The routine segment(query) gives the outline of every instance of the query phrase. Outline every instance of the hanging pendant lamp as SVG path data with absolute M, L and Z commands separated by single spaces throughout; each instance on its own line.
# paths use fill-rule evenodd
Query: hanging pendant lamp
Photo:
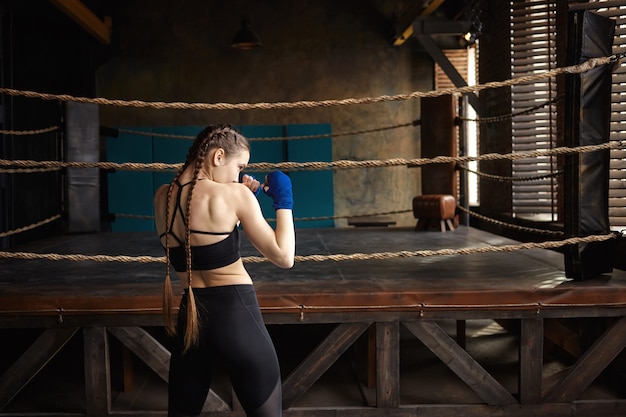
M 262 46 L 261 42 L 257 34 L 251 29 L 250 25 L 250 21 L 247 19 L 243 19 L 241 22 L 241 27 L 238 32 L 234 36 L 231 45 L 231 47 L 238 49 L 245 50 L 253 49 Z

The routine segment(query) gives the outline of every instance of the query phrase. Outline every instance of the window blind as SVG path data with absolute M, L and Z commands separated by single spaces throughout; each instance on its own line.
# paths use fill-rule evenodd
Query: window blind
M 556 67 L 556 43 L 555 0 L 512 0 L 511 5 L 511 43 L 512 47 L 511 66 L 513 77 L 528 75 L 541 71 L 546 71 Z M 551 104 L 538 111 L 527 115 L 514 116 L 512 120 L 513 151 L 528 151 L 553 148 L 556 143 L 556 106 Z M 556 178 L 519 182 L 513 184 L 513 211 L 515 216 L 556 220 L 557 191 Z M 626 150 L 623 146 L 610 150 L 609 199 L 609 221 L 612 230 L 623 230 L 626 226 Z M 568 0 L 569 10 L 586 9 L 614 19 L 617 23 L 613 49 L 614 54 L 626 53 L 626 0 L 601 0 L 586 2 L 578 0 Z M 621 63 L 612 73 L 610 141 L 617 142 L 626 140 L 626 68 Z M 556 85 L 552 78 L 540 82 L 512 87 L 512 112 L 516 113 L 555 99 Z M 553 156 L 513 161 L 512 175 L 519 178 L 553 172 L 556 168 L 556 160 Z
M 556 7 L 554 1 L 542 0 L 512 0 L 511 5 L 511 73 L 513 78 L 526 76 L 551 70 L 556 67 Z M 529 83 L 511 86 L 512 132 L 512 152 L 523 152 L 543 150 L 550 150 L 556 146 L 557 121 L 556 116 L 556 83 L 554 79 L 548 78 Z M 557 178 L 548 175 L 556 172 L 556 156 L 543 156 L 512 161 L 512 175 L 515 179 L 512 185 L 512 210 L 515 217 L 552 221 L 557 220 Z M 521 113 L 537 107 L 533 112 Z

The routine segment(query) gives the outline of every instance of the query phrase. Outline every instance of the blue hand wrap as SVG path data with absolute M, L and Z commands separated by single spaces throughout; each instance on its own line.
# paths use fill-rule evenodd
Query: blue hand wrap
M 292 186 L 290 178 L 287 175 L 280 171 L 275 171 L 266 176 L 266 184 L 263 186 L 264 192 L 274 200 L 273 208 L 276 210 L 281 209 L 293 209 L 293 203 Z

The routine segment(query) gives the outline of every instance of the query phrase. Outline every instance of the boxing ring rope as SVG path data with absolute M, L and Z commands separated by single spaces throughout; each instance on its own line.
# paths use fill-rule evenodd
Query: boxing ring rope
M 310 221 L 331 220 L 351 218 L 376 216 L 407 213 L 413 211 L 410 209 L 405 210 L 397 210 L 391 211 L 366 214 L 337 215 L 331 216 L 307 217 L 294 218 L 294 221 Z M 122 214 L 117 213 L 113 214 L 117 217 L 129 218 L 144 219 L 154 219 L 154 216 L 150 215 Z M 266 218 L 267 221 L 275 221 L 275 218 Z
M 467 255 L 477 253 L 510 252 L 529 249 L 553 249 L 572 244 L 608 241 L 607 240 L 618 238 L 618 233 L 569 238 L 558 241 L 532 242 L 494 246 L 488 245 L 481 247 L 450 249 L 387 252 L 319 255 L 295 255 L 295 262 L 324 262 L 328 260 L 338 262 L 343 261 L 382 260 L 400 258 L 422 257 L 456 255 Z M 0 259 L 15 259 L 34 260 L 43 259 L 55 261 L 65 260 L 76 261 L 116 262 L 125 263 L 165 263 L 165 257 L 143 256 L 109 255 L 59 254 L 42 254 L 26 252 L 10 252 L 0 251 Z M 256 256 L 242 257 L 243 262 L 256 264 L 268 262 L 267 258 Z
M 458 204 L 456 208 L 469 214 L 470 216 L 481 219 L 500 226 L 523 231 L 540 234 L 557 235 L 563 235 L 563 232 L 528 227 L 516 225 L 500 221 L 480 214 L 467 209 Z M 337 215 L 333 216 L 308 217 L 294 218 L 294 221 L 309 221 L 332 220 L 351 218 L 379 216 L 394 214 L 400 214 L 412 212 L 411 208 L 406 210 L 399 210 L 366 214 Z M 113 216 L 123 218 L 130 218 L 148 220 L 155 219 L 152 215 L 123 214 L 115 213 Z M 267 221 L 275 221 L 275 218 L 266 218 Z
M 249 142 L 260 141 L 298 140 L 325 138 L 333 138 L 351 136 L 362 134 L 372 133 L 419 125 L 421 120 L 413 120 L 415 121 L 372 129 L 339 133 L 318 134 L 314 135 L 291 136 L 269 137 L 256 137 L 246 138 Z M 137 135 L 179 139 L 194 140 L 196 136 L 170 134 L 155 132 L 149 132 L 137 130 L 121 128 L 115 129 L 120 132 Z
M 6 130 L 0 129 L 0 134 L 10 135 L 17 136 L 24 136 L 28 135 L 30 136 L 35 135 L 52 132 L 58 130 L 60 130 L 61 126 L 57 125 L 55 126 L 51 126 L 47 128 L 44 128 L 32 130 Z
M 0 238 L 15 234 L 34 229 L 41 226 L 52 222 L 56 220 L 61 218 L 61 214 L 57 214 L 48 218 L 30 225 L 23 227 L 0 233 Z
M 510 160 L 526 159 L 541 156 L 565 155 L 569 154 L 590 152 L 607 149 L 622 148 L 626 143 L 626 139 L 597 145 L 586 145 L 574 147 L 559 147 L 548 150 L 509 153 L 507 154 L 492 153 L 475 156 L 439 156 L 431 158 L 415 158 L 411 159 L 399 158 L 394 158 L 382 160 L 366 160 L 360 161 L 342 160 L 326 162 L 284 162 L 272 163 L 262 162 L 249 164 L 246 168 L 252 171 L 269 171 L 276 170 L 293 171 L 366 168 L 402 166 L 416 167 L 431 164 L 479 161 Z M 112 170 L 144 171 L 161 170 L 175 170 L 181 167 L 182 163 L 169 164 L 165 163 L 140 163 L 88 162 L 78 161 L 72 162 L 52 161 L 14 160 L 0 159 L 0 172 L 4 172 L 1 167 L 10 167 L 9 169 L 34 167 L 39 168 L 98 168 Z
M 456 164 L 458 168 L 474 174 L 481 177 L 497 181 L 504 182 L 521 182 L 532 181 L 551 178 L 563 175 L 563 171 L 558 171 L 540 175 L 532 176 L 519 177 L 505 176 L 490 174 L 470 169 L 464 165 L 460 164 Z
M 514 117 L 523 115 L 530 114 L 546 106 L 554 104 L 561 100 L 565 96 L 561 95 L 554 98 L 536 106 L 531 107 L 527 109 L 521 111 L 503 115 L 489 117 L 473 118 L 458 118 L 459 121 L 463 121 L 483 123 L 495 123 L 499 122 L 508 121 Z
M 424 92 L 418 91 L 407 94 L 385 95 L 374 97 L 354 98 L 335 100 L 284 102 L 235 103 L 196 103 L 174 102 L 149 102 L 138 100 L 126 100 L 99 98 L 78 97 L 66 94 L 57 94 L 43 93 L 5 88 L 0 88 L 0 94 L 48 100 L 71 101 L 81 103 L 89 103 L 122 107 L 130 107 L 160 109 L 200 110 L 263 110 L 312 108 L 403 101 L 420 98 L 435 97 L 456 93 L 473 93 L 488 89 L 511 86 L 553 77 L 563 74 L 577 74 L 589 71 L 595 67 L 618 62 L 622 55 L 613 55 L 608 57 L 592 58 L 580 64 L 558 68 L 541 73 L 500 81 L 455 88 L 449 88 Z
M 56 125 L 45 128 L 29 130 L 10 130 L 0 129 L 0 134 L 6 135 L 17 136 L 32 136 L 55 131 L 60 130 L 61 126 Z M 0 169 L 0 173 L 26 173 L 45 172 L 58 171 L 62 169 L 61 167 L 38 167 L 29 169 L 15 168 Z M 0 238 L 5 236 L 0 232 Z
M 370 97 L 355 99 L 267 103 L 217 103 L 147 102 L 136 100 L 114 100 L 102 98 L 90 98 L 32 92 L 0 88 L 0 93 L 14 96 L 95 104 L 163 109 L 220 110 L 285 109 L 306 108 L 376 103 L 481 91 L 488 88 L 504 87 L 556 76 L 562 74 L 574 74 L 588 71 L 598 66 L 617 62 L 622 56 L 613 55 L 609 57 L 591 59 L 581 64 L 551 70 L 546 72 L 504 81 L 464 87 L 389 96 Z M 268 171 L 276 169 L 288 171 L 367 168 L 401 166 L 414 167 L 437 163 L 456 163 L 464 169 L 459 163 L 473 161 L 526 159 L 540 156 L 572 154 L 623 147 L 625 140 L 620 140 L 598 145 L 553 148 L 549 150 L 500 154 L 494 153 L 476 156 L 420 158 L 410 159 L 396 158 L 384 160 L 310 162 L 252 163 L 247 168 L 256 171 Z M 552 249 L 572 244 L 604 241 L 618 237 L 618 232 L 604 235 L 568 238 L 564 240 L 462 249 L 452 249 L 388 252 L 365 254 L 360 253 L 348 254 L 296 256 L 296 262 L 315 261 L 378 260 L 405 257 L 416 257 L 511 251 L 535 248 Z M 107 170 L 122 170 L 141 171 L 177 169 L 183 164 L 143 163 L 80 162 L 14 160 L 0 159 L 0 173 L 37 172 L 44 170 L 58 170 L 66 168 L 99 168 Z M 37 259 L 110 262 L 166 262 L 164 257 L 141 256 L 77 255 L 43 254 L 19 252 L 0 252 L 0 258 Z M 32 225 L 0 234 L 0 237 L 32 229 L 58 219 L 62 215 L 57 215 Z M 251 256 L 243 258 L 244 262 L 257 263 L 266 262 L 266 258 Z M 59 129 L 58 125 L 51 128 L 12 134 L 36 134 Z M 401 125 L 359 132 L 366 133 L 399 127 L 415 125 L 415 121 Z M 509 115 L 484 118 L 480 122 L 500 121 Z M 523 112 L 530 112 L 547 105 L 545 103 Z M 263 140 L 277 140 L 277 138 L 259 138 Z M 295 138 L 309 138 L 317 136 Z
M 493 224 L 515 230 L 533 233 L 559 236 L 563 236 L 563 232 L 559 231 L 555 231 L 543 229 L 534 228 L 525 226 L 521 226 L 513 224 L 508 223 L 485 216 L 470 210 L 457 204 L 456 208 L 468 214 L 473 217 L 486 221 Z

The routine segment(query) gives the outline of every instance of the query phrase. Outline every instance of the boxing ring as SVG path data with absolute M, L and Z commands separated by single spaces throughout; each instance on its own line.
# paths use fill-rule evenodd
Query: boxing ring
M 525 245 L 472 227 L 462 226 L 449 233 L 419 232 L 403 227 L 373 227 L 305 229 L 296 230 L 296 266 L 283 271 L 261 259 L 246 239 L 242 239 L 242 255 L 254 282 L 265 323 L 270 327 L 293 326 L 305 334 L 310 326 L 323 325 L 330 329 L 299 363 L 282 366 L 284 416 L 328 417 L 485 415 L 504 416 L 622 416 L 626 414 L 626 392 L 610 398 L 590 398 L 584 394 L 626 347 L 626 272 L 618 270 L 579 281 L 568 278 L 563 265 L 563 254 L 553 250 L 572 244 L 607 241 L 616 235 L 580 236 L 569 241 L 557 240 Z M 40 329 L 38 337 L 0 376 L 0 415 L 19 415 L 8 411 L 11 401 L 46 364 L 76 336 L 81 336 L 84 367 L 85 409 L 81 415 L 164 415 L 166 410 L 122 411 L 114 408 L 111 390 L 111 337 L 120 342 L 166 383 L 170 356 L 165 342 L 154 336 L 146 329 L 162 327 L 163 250 L 155 233 L 139 232 L 69 234 L 43 239 L 0 252 L 0 329 Z M 479 402 L 408 402 L 401 399 L 401 334 L 408 334 L 428 349 L 477 396 Z M 310 389 L 344 354 L 364 342 L 367 356 L 356 365 L 365 369 L 376 399 L 351 405 L 311 404 L 304 400 Z M 505 324 L 518 343 L 517 384 L 512 388 L 482 365 L 482 360 L 465 349 L 464 323 L 473 320 L 491 320 Z M 319 170 L 390 167 L 534 157 L 538 153 L 519 152 L 507 155 L 490 154 L 473 157 L 440 156 L 432 158 L 263 164 L 251 164 L 248 169 Z M 571 365 L 556 374 L 545 374 L 545 341 L 578 336 L 574 332 L 554 331 L 553 320 L 573 320 L 598 319 L 593 343 L 584 346 Z M 404 95 L 320 102 L 235 104 L 170 103 L 169 108 L 202 110 L 286 108 L 362 104 L 441 96 L 447 92 L 413 93 Z M 70 169 L 172 170 L 179 164 L 153 164 L 3 160 L 0 165 L 8 172 L 33 169 Z M 102 105 L 133 106 L 156 109 L 168 107 L 168 103 L 91 99 L 0 89 L 1 94 Z M 203 411 L 210 416 L 243 415 L 235 398 L 211 390 Z M 538 154 L 556 156 L 616 148 L 625 144 L 621 141 L 555 149 Z M 534 79 L 587 71 L 615 61 L 610 58 L 595 58 L 580 65 L 548 71 Z M 456 89 L 460 94 L 526 82 L 534 77 Z M 457 325 L 456 336 L 447 331 L 441 322 L 454 321 Z M 57 221 L 61 215 L 40 222 Z M 44 412 L 29 415 L 51 415 Z
M 528 415 L 529 410 L 542 415 L 588 415 L 589 410 L 604 415 L 624 415 L 626 400 L 578 401 L 579 397 L 626 345 L 626 273 L 622 271 L 577 283 L 565 278 L 561 253 L 545 249 L 434 256 L 325 262 L 303 261 L 290 270 L 280 270 L 265 262 L 250 262 L 247 266 L 254 279 L 265 322 L 269 325 L 290 325 L 333 324 L 332 330 L 308 356 L 283 378 L 285 416 L 363 415 L 407 415 L 487 415 L 498 412 L 508 415 Z M 0 284 L 0 326 L 4 328 L 42 328 L 42 334 L 0 379 L 0 406 L 4 407 L 21 386 L 78 331 L 83 333 L 87 416 L 112 414 L 108 338 L 114 336 L 166 381 L 170 353 L 142 327 L 161 326 L 161 287 L 163 274 L 162 263 L 85 262 L 10 259 L 1 261 Z M 297 231 L 297 255 L 305 258 L 311 255 L 433 250 L 448 248 L 460 250 L 516 244 L 508 239 L 463 226 L 451 233 L 419 232 L 404 228 L 305 229 Z M 400 329 L 406 329 L 432 351 L 481 398 L 484 404 L 400 404 Z M 519 322 L 519 384 L 517 392 L 510 392 L 463 348 L 462 335 L 451 336 L 439 325 L 440 320 L 466 321 L 477 319 L 510 320 Z M 369 331 L 374 341 L 368 347 L 376 359 L 360 364 L 375 374 L 376 405 L 345 407 L 297 407 L 298 401 L 334 362 Z M 611 323 L 589 349 L 562 375 L 544 382 L 543 365 L 544 321 L 551 319 L 592 318 L 608 318 Z M 15 250 L 64 254 L 163 255 L 157 238 L 151 233 L 100 233 L 46 239 Z M 233 406 L 212 391 L 205 409 L 215 412 L 210 415 L 231 415 Z M 253 258 L 257 254 L 244 237 L 241 255 Z

